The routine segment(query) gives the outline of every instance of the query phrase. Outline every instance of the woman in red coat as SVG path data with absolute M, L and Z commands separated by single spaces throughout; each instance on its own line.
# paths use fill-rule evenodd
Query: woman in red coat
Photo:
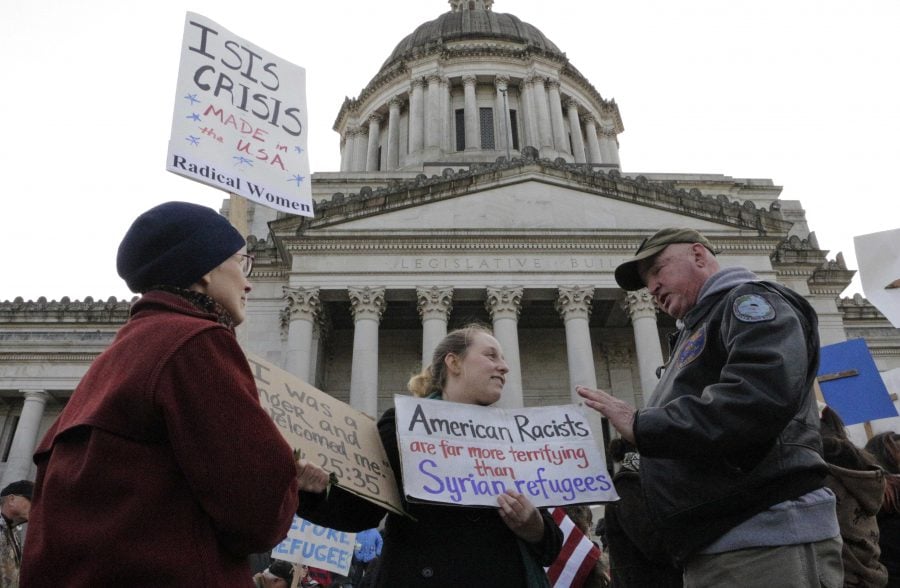
M 297 470 L 291 450 L 261 406 L 251 369 L 235 337 L 234 327 L 244 321 L 252 257 L 246 254 L 244 238 L 212 208 L 171 201 L 145 212 L 133 223 L 118 249 L 117 270 L 132 290 L 142 294 L 111 346 L 95 360 L 39 446 L 34 457 L 38 469 L 21 576 L 22 587 L 175 586 L 247 586 L 251 581 L 247 555 L 272 549 L 286 534 L 298 504 Z M 311 480 L 312 487 L 324 487 L 324 480 Z

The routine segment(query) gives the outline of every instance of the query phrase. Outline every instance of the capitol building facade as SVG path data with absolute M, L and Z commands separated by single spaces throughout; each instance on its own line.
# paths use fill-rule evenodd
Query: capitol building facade
M 711 174 L 627 173 L 620 160 L 618 136 L 626 130 L 615 101 L 604 97 L 539 29 L 510 14 L 495 12 L 492 0 L 450 0 L 450 11 L 419 26 L 400 42 L 358 96 L 341 104 L 333 128 L 341 137 L 341 169 L 313 174 L 314 218 L 283 215 L 232 196 L 222 210 L 247 236 L 255 262 L 247 321 L 237 331 L 243 347 L 374 417 L 387 409 L 448 330 L 472 322 L 491 324 L 511 366 L 501 404 L 511 407 L 576 403 L 575 385 L 599 386 L 639 406 L 654 387 L 674 320 L 658 311 L 646 291 L 624 292 L 615 284 L 612 271 L 650 234 L 664 226 L 689 226 L 705 233 L 718 251 L 722 266 L 740 265 L 804 294 L 819 314 L 822 345 L 863 337 L 890 389 L 900 388 L 900 334 L 865 298 L 840 298 L 854 276 L 838 253 L 833 260 L 820 248 L 800 202 L 780 199 L 781 188 L 770 180 Z M 128 316 L 131 300 L 0 301 L 0 485 L 31 475 L 31 455 L 38 439 L 52 423 L 91 362 L 108 344 Z M 875 422 L 876 431 L 897 423 Z

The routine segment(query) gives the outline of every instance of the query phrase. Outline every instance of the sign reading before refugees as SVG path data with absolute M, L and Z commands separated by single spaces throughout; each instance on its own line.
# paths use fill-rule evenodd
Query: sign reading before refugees
M 400 449 L 405 495 L 411 499 L 462 505 L 496 506 L 498 495 L 509 489 L 519 491 L 538 507 L 613 501 L 618 498 L 607 470 L 604 457 L 581 408 L 576 405 L 511 409 L 494 408 L 404 396 L 395 396 L 397 432 Z
M 304 69 L 278 57 L 239 37 L 207 18 L 188 11 L 186 18 L 166 170 L 240 196 L 252 201 L 290 214 L 313 216 L 313 209 L 307 146 L 307 114 Z
M 356 534 L 332 529 L 314 524 L 295 515 L 290 529 L 286 538 L 272 550 L 271 554 L 273 558 L 299 564 L 304 564 L 348 576 L 354 549 Z
M 248 353 L 248 359 L 254 374 L 262 405 L 291 447 L 300 450 L 301 457 L 318 465 L 327 471 L 341 488 L 397 513 L 403 513 L 396 480 L 380 439 L 375 421 L 370 417 L 258 357 Z

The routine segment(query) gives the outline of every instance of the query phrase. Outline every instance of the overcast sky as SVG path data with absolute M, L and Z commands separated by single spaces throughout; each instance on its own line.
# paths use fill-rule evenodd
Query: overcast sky
M 4 0 L 0 14 L 0 51 L 4 83 L 0 95 L 0 162 L 4 202 L 0 227 L 8 245 L 0 285 L 0 299 L 132 297 L 115 272 L 115 248 L 136 215 L 158 203 L 177 198 L 220 208 L 225 193 L 164 171 L 185 13 L 196 12 L 278 56 L 306 68 L 309 121 L 309 154 L 312 171 L 339 171 L 339 137 L 331 128 L 345 96 L 357 96 L 400 40 L 418 26 L 450 9 L 447 0 L 347 0 L 250 3 L 227 0 L 136 2 L 89 0 Z M 623 172 L 629 175 L 652 172 L 719 173 L 739 178 L 769 178 L 784 188 L 781 199 L 802 201 L 810 225 L 831 260 L 842 251 L 849 266 L 856 269 L 852 236 L 898 228 L 896 171 L 900 157 L 900 35 L 900 3 L 896 0 L 707 0 L 555 0 L 495 0 L 494 11 L 512 13 L 543 31 L 604 96 L 617 101 L 626 130 L 619 137 Z M 844 295 L 862 291 L 857 279 Z

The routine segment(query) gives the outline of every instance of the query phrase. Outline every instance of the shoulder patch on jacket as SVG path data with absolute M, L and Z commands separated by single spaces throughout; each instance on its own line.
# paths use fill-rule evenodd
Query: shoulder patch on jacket
M 679 350 L 676 364 L 676 368 L 680 369 L 690 363 L 701 354 L 705 346 L 706 334 L 706 324 L 704 323 L 701 327 L 688 338 Z
M 740 321 L 750 323 L 768 321 L 775 318 L 775 311 L 772 305 L 760 295 L 754 294 L 748 294 L 737 297 L 733 304 L 733 315 Z

